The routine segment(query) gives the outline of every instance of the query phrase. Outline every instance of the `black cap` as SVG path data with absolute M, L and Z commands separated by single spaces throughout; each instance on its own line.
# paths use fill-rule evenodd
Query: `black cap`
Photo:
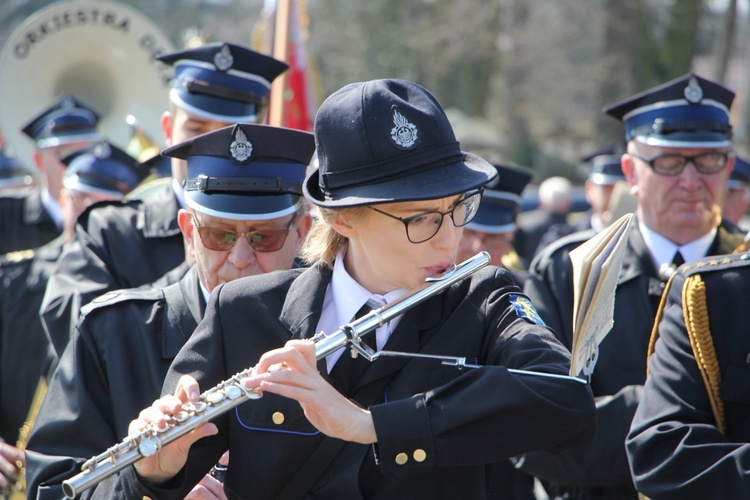
M 139 162 L 124 151 L 116 146 L 106 141 L 101 141 L 85 149 L 74 152 L 61 160 L 68 168 L 63 178 L 63 184 L 67 189 L 85 192 L 92 192 L 110 195 L 119 196 L 126 194 L 136 187 L 141 180 L 138 167 Z
M 185 184 L 186 205 L 207 215 L 233 219 L 253 220 L 277 218 L 294 212 L 302 193 L 301 184 L 315 148 L 313 135 L 299 130 L 251 124 L 236 124 L 194 138 L 166 149 L 161 153 L 165 156 L 187 160 L 188 179 Z
M 192 113 L 212 119 L 229 123 L 240 122 L 260 122 L 264 116 L 268 105 L 268 98 L 272 81 L 288 68 L 287 64 L 271 57 L 234 44 L 219 42 L 158 56 L 157 59 L 174 67 L 170 100 L 180 107 Z
M 477 156 L 462 151 L 444 111 L 433 95 L 417 84 L 402 80 L 372 80 L 348 85 L 331 95 L 319 108 L 314 125 L 319 167 L 310 173 L 304 184 L 305 196 L 314 204 L 326 207 L 347 207 L 390 202 L 441 198 L 465 192 L 482 186 L 496 177 L 497 171 L 491 164 Z
M 731 189 L 741 189 L 750 186 L 750 165 L 743 159 L 739 156 L 735 154 L 735 161 L 734 166 L 727 183 L 727 187 Z
M 96 130 L 99 118 L 92 109 L 76 99 L 70 94 L 66 94 L 59 99 L 32 119 L 22 128 L 22 132 L 34 140 L 38 148 L 46 148 L 78 142 L 95 142 L 102 138 Z
M 627 141 L 636 140 L 653 146 L 707 148 L 727 147 L 731 145 L 732 131 L 729 118 L 729 110 L 735 95 L 732 91 L 717 83 L 691 73 L 604 108 L 605 113 L 624 122 Z
M 466 227 L 473 230 L 493 234 L 510 232 L 516 228 L 516 217 L 520 210 L 521 198 L 523 191 L 532 178 L 532 174 L 525 170 L 502 164 L 494 164 L 500 176 L 486 186 L 478 211 L 474 218 Z

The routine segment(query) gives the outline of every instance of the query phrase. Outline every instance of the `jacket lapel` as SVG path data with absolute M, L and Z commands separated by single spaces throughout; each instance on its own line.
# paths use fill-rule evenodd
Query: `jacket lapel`
M 441 297 L 433 297 L 415 308 L 404 313 L 398 325 L 389 338 L 383 350 L 407 353 L 419 353 L 436 332 L 441 320 Z M 365 372 L 357 385 L 357 388 L 376 381 L 389 378 L 392 374 L 400 370 L 411 360 L 407 357 L 401 357 L 381 356 L 373 362 Z

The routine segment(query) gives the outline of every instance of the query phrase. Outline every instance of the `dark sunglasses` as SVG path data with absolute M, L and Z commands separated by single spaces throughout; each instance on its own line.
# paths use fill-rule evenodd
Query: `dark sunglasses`
M 258 252 L 272 252 L 280 250 L 283 246 L 292 226 L 295 222 L 298 214 L 295 212 L 285 229 L 266 229 L 257 231 L 239 232 L 207 226 L 201 226 L 197 218 L 194 213 L 192 214 L 194 223 L 203 244 L 206 248 L 216 251 L 229 251 L 234 247 L 239 238 L 246 237 L 248 242 L 253 249 Z

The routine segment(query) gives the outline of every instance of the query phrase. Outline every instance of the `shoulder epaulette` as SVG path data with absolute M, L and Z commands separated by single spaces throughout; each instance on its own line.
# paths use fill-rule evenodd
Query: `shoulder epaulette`
M 123 289 L 108 292 L 102 295 L 97 297 L 81 308 L 81 315 L 84 316 L 95 310 L 112 306 L 113 305 L 129 301 L 151 301 L 163 298 L 163 293 L 161 288 L 150 288 L 144 287 L 142 288 Z
M 704 258 L 689 262 L 681 266 L 677 271 L 686 277 L 692 275 L 723 270 L 728 268 L 745 266 L 750 265 L 750 252 L 739 253 L 706 257 Z

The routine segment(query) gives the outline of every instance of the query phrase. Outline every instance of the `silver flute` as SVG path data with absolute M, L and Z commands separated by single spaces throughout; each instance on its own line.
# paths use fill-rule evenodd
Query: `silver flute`
M 241 381 L 254 373 L 254 366 L 237 373 L 230 378 L 201 394 L 197 402 L 189 402 L 183 405 L 179 413 L 168 418 L 164 429 L 159 429 L 155 424 L 150 424 L 140 432 L 129 436 L 119 443 L 85 462 L 80 473 L 62 483 L 63 492 L 69 498 L 74 498 L 81 493 L 143 458 L 154 455 L 164 446 L 250 399 L 258 399 L 263 394 L 246 389 Z M 481 252 L 438 277 L 427 279 L 425 286 L 383 307 L 373 310 L 360 318 L 341 327 L 333 334 L 319 333 L 313 337 L 318 360 L 348 345 L 371 360 L 373 356 L 360 343 L 360 338 L 433 296 L 489 264 L 491 256 L 486 252 Z

